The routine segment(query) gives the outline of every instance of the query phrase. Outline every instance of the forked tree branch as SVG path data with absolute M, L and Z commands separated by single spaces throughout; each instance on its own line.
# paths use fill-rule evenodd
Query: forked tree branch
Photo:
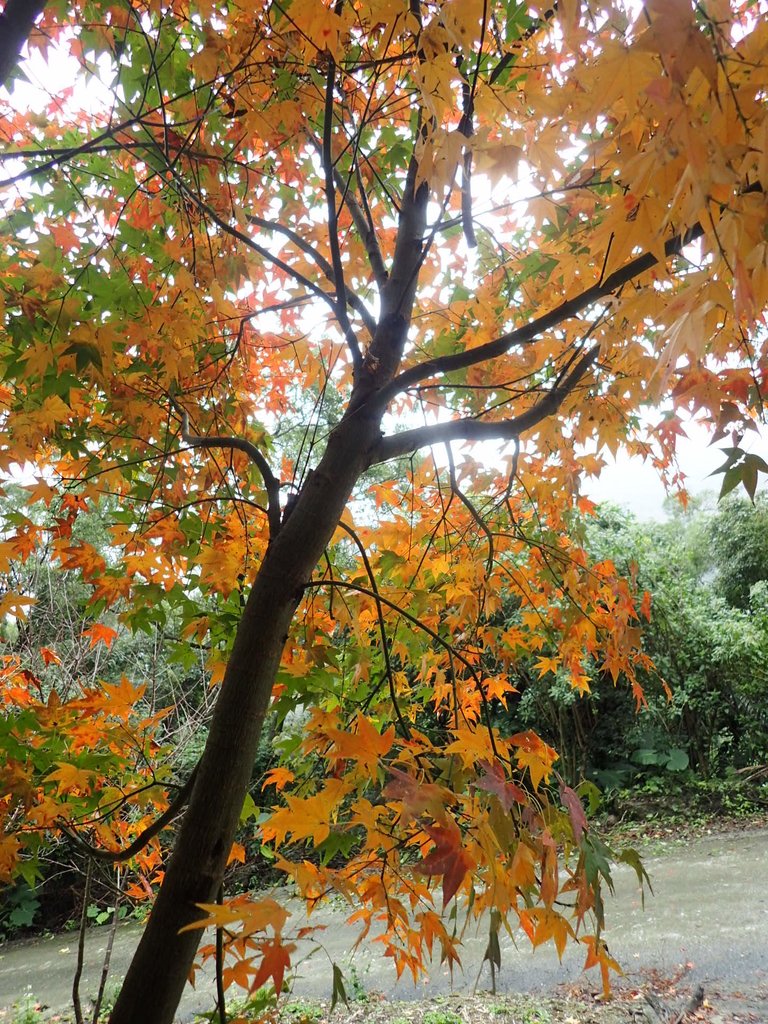
M 468 497 L 458 485 L 453 454 L 450 443 L 446 443 L 445 448 L 448 461 L 450 482 L 452 492 L 457 495 L 462 503 L 470 513 L 475 522 L 484 534 L 488 542 L 488 555 L 486 561 L 486 577 L 490 577 L 495 559 L 495 551 L 493 534 L 488 524 Z
M 377 401 L 385 405 L 399 393 L 426 378 L 475 365 L 504 354 L 514 347 L 531 343 L 541 334 L 612 294 L 659 262 L 654 254 L 648 251 L 635 258 L 595 285 L 527 324 L 488 343 L 468 350 L 424 361 L 404 371 L 377 394 Z M 448 443 L 454 440 L 517 440 L 523 432 L 530 429 L 555 412 L 598 358 L 599 346 L 595 346 L 584 352 L 571 371 L 526 412 L 507 420 L 492 421 L 467 418 L 421 427 L 383 438 L 370 454 L 371 466 L 438 443 Z M 703 236 L 706 230 L 698 221 L 692 227 L 668 240 L 664 248 L 666 258 L 680 254 L 687 245 Z M 760 182 L 744 187 L 742 194 L 763 192 Z
M 380 290 L 384 285 L 389 277 L 380 248 L 364 191 L 360 185 L 363 207 L 358 201 L 344 176 L 334 163 L 333 174 L 336 187 L 343 198 L 343 204 L 347 207 L 357 232 L 366 249 L 374 279 Z M 307 138 L 314 146 L 322 158 L 323 144 L 308 131 Z
M 189 777 L 167 808 L 154 822 L 141 832 L 129 846 L 119 851 L 111 851 L 95 847 L 82 838 L 75 830 L 67 825 L 59 823 L 60 830 L 83 852 L 92 859 L 114 863 L 128 861 L 137 854 L 178 815 L 186 804 L 191 794 L 198 769 L 196 765 Z
M 342 186 L 345 202 L 357 231 L 364 245 L 376 284 L 381 290 L 388 278 L 388 272 L 381 251 L 360 174 L 359 163 L 355 162 L 355 169 L 362 202 L 362 207 L 351 189 L 347 188 L 341 173 L 335 168 L 335 180 L 338 187 Z
M 555 0 L 550 7 L 534 19 L 530 27 L 520 34 L 513 44 L 527 41 L 537 34 L 540 30 L 549 24 L 558 12 L 558 4 Z M 513 50 L 504 54 L 494 68 L 489 77 L 488 82 L 492 86 L 506 69 L 518 57 L 518 53 Z
M 247 439 L 233 436 L 197 435 L 189 433 L 189 421 L 187 412 L 179 407 L 172 399 L 174 405 L 181 414 L 181 440 L 191 447 L 204 449 L 221 448 L 240 451 L 247 455 L 257 468 L 263 480 L 267 494 L 267 515 L 270 536 L 273 540 L 279 531 L 281 523 L 279 497 L 280 483 L 273 473 L 267 459 L 256 445 Z
M 492 440 L 518 440 L 521 434 L 555 413 L 566 398 L 596 361 L 599 351 L 599 345 L 595 345 L 584 353 L 570 372 L 561 382 L 547 392 L 528 410 L 515 417 L 498 421 L 481 420 L 466 418 L 420 427 L 382 438 L 371 454 L 370 465 L 381 463 L 432 445 L 459 440 L 471 441 Z
M 531 343 L 541 334 L 558 326 L 564 321 L 577 315 L 590 306 L 611 295 L 623 286 L 659 263 L 654 253 L 646 251 L 591 287 L 530 322 L 489 342 L 471 349 L 423 361 L 403 371 L 378 393 L 377 400 L 385 406 L 398 394 L 425 379 L 475 365 L 503 355 L 513 348 Z M 669 239 L 664 246 L 666 258 L 679 255 L 687 245 L 703 236 L 705 232 L 703 225 L 697 222 L 687 230 Z M 761 192 L 763 187 L 757 182 L 743 188 L 742 194 Z M 449 440 L 459 435 L 449 435 L 438 440 Z
M 174 180 L 182 193 L 212 222 L 227 234 L 241 242 L 264 259 L 285 273 L 312 293 L 327 303 L 340 320 L 336 296 L 327 293 L 306 276 L 236 227 L 230 224 L 223 218 L 189 186 L 174 167 L 168 165 L 169 171 L 173 174 Z
M 320 252 L 297 232 L 286 226 L 249 213 L 247 219 L 249 223 L 266 231 L 276 231 L 288 239 L 315 262 L 324 275 L 331 283 L 335 284 L 335 280 L 333 267 Z M 347 305 L 358 314 L 372 337 L 376 328 L 376 321 L 362 299 L 353 291 L 346 287 L 345 292 Z

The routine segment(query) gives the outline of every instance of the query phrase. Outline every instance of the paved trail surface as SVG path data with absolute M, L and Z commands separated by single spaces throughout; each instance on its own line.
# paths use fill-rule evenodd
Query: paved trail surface
M 611 953 L 623 965 L 630 983 L 643 981 L 653 970 L 668 977 L 687 964 L 684 988 L 702 983 L 708 996 L 753 1013 L 752 1019 L 768 1022 L 768 830 L 698 839 L 645 859 L 655 895 L 647 897 L 643 911 L 634 872 L 622 865 L 615 872 L 616 894 L 606 900 L 607 939 Z M 293 997 L 330 998 L 330 959 L 338 963 L 349 977 L 351 963 L 356 977 L 365 988 L 398 999 L 421 998 L 454 990 L 471 992 L 476 983 L 487 940 L 486 931 L 468 937 L 463 957 L 465 971 L 452 979 L 437 962 L 427 981 L 415 986 L 406 978 L 397 983 L 391 963 L 369 944 L 350 954 L 358 930 L 345 926 L 341 909 L 312 914 L 311 924 L 328 926 L 318 936 L 323 950 L 306 942 L 299 944 L 303 959 L 294 983 Z M 43 940 L 0 946 L 0 1018 L 29 989 L 54 1012 L 71 1009 L 71 990 L 78 937 L 71 933 Z M 561 965 L 552 949 L 515 948 L 508 938 L 502 940 L 502 968 L 498 981 L 499 991 L 547 992 L 559 985 L 585 982 L 598 989 L 599 978 L 582 974 L 584 952 L 569 948 Z M 97 988 L 108 930 L 98 927 L 88 932 L 86 966 L 81 988 L 84 999 Z M 136 925 L 120 927 L 112 957 L 112 979 L 118 979 L 125 970 L 139 935 Z M 212 979 L 201 978 L 196 991 L 187 989 L 179 1019 L 188 1021 L 195 1009 L 212 1009 Z M 305 916 L 300 905 L 293 901 L 291 923 L 301 924 Z M 481 975 L 480 988 L 487 987 L 488 979 Z

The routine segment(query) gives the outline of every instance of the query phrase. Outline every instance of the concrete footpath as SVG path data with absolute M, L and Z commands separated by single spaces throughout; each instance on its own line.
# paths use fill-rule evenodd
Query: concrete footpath
M 697 839 L 644 859 L 655 891 L 642 910 L 635 873 L 623 865 L 615 870 L 616 894 L 606 899 L 607 940 L 612 955 L 622 964 L 629 983 L 641 983 L 654 970 L 667 977 L 685 965 L 687 987 L 702 982 L 708 995 L 743 1000 L 757 1018 L 768 1022 L 768 830 Z M 331 987 L 331 962 L 337 962 L 353 985 L 397 999 L 423 998 L 448 991 L 471 992 L 476 983 L 488 937 L 486 929 L 466 935 L 462 971 L 452 977 L 437 961 L 428 978 L 416 985 L 409 979 L 396 980 L 391 962 L 370 942 L 351 952 L 358 930 L 345 924 L 343 907 L 313 913 L 310 925 L 326 925 L 313 942 L 302 940 L 295 961 L 299 964 L 293 980 L 293 998 L 328 999 Z M 11 1018 L 7 1012 L 28 990 L 54 1013 L 69 1010 L 78 935 L 69 933 L 45 939 L 0 946 L 0 1021 Z M 496 984 L 500 992 L 550 992 L 558 985 L 584 982 L 598 990 L 599 979 L 594 972 L 583 975 L 584 949 L 568 949 L 561 964 L 549 946 L 532 951 L 524 938 L 517 949 L 507 937 L 502 937 L 502 968 Z M 83 1002 L 98 986 L 108 928 L 92 928 L 87 935 L 86 967 L 81 985 Z M 113 992 L 129 961 L 141 928 L 128 923 L 118 928 L 107 992 Z M 213 1002 L 212 978 L 199 977 L 196 991 L 188 987 L 180 1012 L 180 1020 L 189 1020 L 195 1010 L 211 1010 Z M 290 900 L 292 932 L 307 922 L 302 906 Z M 488 987 L 488 979 L 481 975 L 480 988 Z

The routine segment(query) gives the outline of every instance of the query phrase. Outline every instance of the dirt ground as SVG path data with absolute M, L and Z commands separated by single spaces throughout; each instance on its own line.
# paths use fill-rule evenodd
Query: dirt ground
M 289 1008 L 279 1015 L 280 1024 L 335 1024 L 342 1020 L 346 1024 L 623 1024 L 636 1018 L 628 1015 L 629 1007 L 622 1004 L 591 1005 L 579 999 L 479 995 L 475 996 L 451 996 L 415 1002 L 368 1001 L 365 1005 L 351 1004 L 350 1008 L 337 1008 L 332 1015 L 325 1011 L 318 1017 L 316 1008 L 310 1008 L 308 1013 L 299 1007 Z
M 480 994 L 473 996 L 448 996 L 413 1002 L 395 1002 L 384 999 L 370 999 L 362 1003 L 351 1003 L 349 1007 L 337 1006 L 333 1012 L 316 1004 L 287 1004 L 277 1015 L 278 1024 L 417 1024 L 766 1024 L 766 1018 L 758 1007 L 747 1003 L 738 1007 L 732 998 L 723 1004 L 714 992 L 710 1001 L 706 996 L 701 1006 L 685 1014 L 691 995 L 682 993 L 672 984 L 657 1001 L 655 1009 L 647 1002 L 642 992 L 635 990 L 620 991 L 611 1002 L 605 1003 L 585 993 L 552 997 Z

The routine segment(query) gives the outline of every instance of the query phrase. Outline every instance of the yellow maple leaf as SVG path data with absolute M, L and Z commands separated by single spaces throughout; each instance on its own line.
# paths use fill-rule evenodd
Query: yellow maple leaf
M 537 791 L 542 780 L 548 782 L 554 763 L 558 758 L 557 752 L 538 737 L 532 730 L 514 735 L 509 742 L 516 748 L 517 765 L 521 768 L 527 767 L 534 787 Z
M 245 895 L 236 897 L 221 904 L 199 903 L 195 905 L 207 915 L 181 928 L 180 932 L 211 927 L 228 928 L 240 922 L 242 935 L 248 935 L 265 931 L 270 927 L 276 936 L 281 933 L 290 914 L 284 907 L 271 897 L 254 900 Z
M 323 788 L 316 795 L 306 798 L 302 798 L 290 796 L 286 797 L 287 807 L 277 810 L 262 826 L 262 834 L 265 841 L 272 841 L 279 847 L 290 834 L 292 843 L 302 839 L 311 838 L 316 846 L 322 843 L 328 836 L 337 810 L 344 796 L 350 791 L 351 785 L 347 780 L 331 778 L 326 781 Z
M 58 768 L 46 776 L 46 781 L 58 781 L 57 796 L 72 792 L 88 792 L 96 773 L 92 770 L 79 768 L 75 765 L 64 762 L 57 762 Z
M 549 673 L 555 674 L 559 665 L 560 659 L 557 657 L 552 658 L 543 656 L 535 663 L 534 667 L 538 670 L 540 678 Z
M 462 727 L 453 731 L 456 737 L 454 741 L 445 747 L 445 753 L 458 755 L 465 767 L 474 767 L 481 761 L 493 760 L 495 756 L 488 732 L 484 729 L 473 729 Z

